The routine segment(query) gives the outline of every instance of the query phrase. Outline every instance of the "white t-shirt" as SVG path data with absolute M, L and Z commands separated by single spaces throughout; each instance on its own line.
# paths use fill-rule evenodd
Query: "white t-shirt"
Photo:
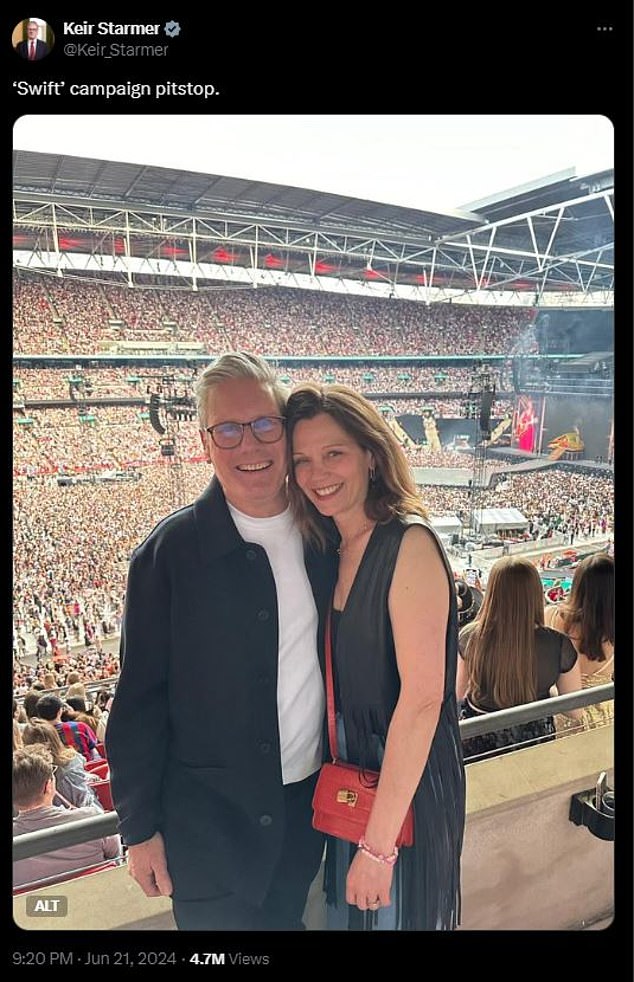
M 301 781 L 321 767 L 321 742 L 325 700 L 324 687 L 317 654 L 317 629 L 318 617 L 312 591 L 305 567 L 302 537 L 288 508 L 279 515 L 266 518 L 255 518 L 244 514 L 228 503 L 229 511 L 244 541 L 261 545 L 266 551 L 275 581 L 278 607 L 279 643 L 277 700 L 283 784 Z

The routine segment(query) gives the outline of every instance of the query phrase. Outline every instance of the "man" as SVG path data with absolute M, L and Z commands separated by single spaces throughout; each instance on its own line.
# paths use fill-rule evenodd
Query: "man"
M 71 809 L 53 805 L 56 790 L 52 757 L 49 749 L 43 745 L 34 744 L 14 751 L 12 777 L 13 804 L 19 811 L 13 823 L 13 835 L 20 835 L 103 814 L 101 810 L 92 806 Z M 13 888 L 35 881 L 87 868 L 121 855 L 121 842 L 118 834 L 80 844 L 63 847 L 13 863 Z
M 287 449 L 284 424 L 285 392 L 265 360 L 248 353 L 225 354 L 203 372 L 196 389 L 201 440 L 216 474 L 199 500 L 164 519 L 134 552 L 129 571 L 121 647 L 122 669 L 107 727 L 106 742 L 115 806 L 129 851 L 130 871 L 148 896 L 171 895 L 176 925 L 185 930 L 300 930 L 307 893 L 320 864 L 324 840 L 312 827 L 311 799 L 322 757 L 322 731 L 325 700 L 318 656 L 317 605 L 324 603 L 334 580 L 331 562 L 322 555 L 304 553 L 301 538 L 288 510 L 286 492 Z
M 36 21 L 29 21 L 27 25 L 27 40 L 18 43 L 15 50 L 22 57 L 28 60 L 40 60 L 49 54 L 49 48 L 48 44 L 38 38 L 39 26 Z
M 87 761 L 99 758 L 96 736 L 93 730 L 83 721 L 62 721 L 61 716 L 66 708 L 70 708 L 57 696 L 53 694 L 47 694 L 40 697 L 36 706 L 36 716 L 40 718 L 53 723 L 63 743 L 67 746 L 79 751 Z

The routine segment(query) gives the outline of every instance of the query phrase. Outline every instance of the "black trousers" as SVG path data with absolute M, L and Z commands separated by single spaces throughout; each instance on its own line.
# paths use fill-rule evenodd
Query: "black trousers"
M 286 829 L 280 859 L 274 872 L 270 887 L 263 903 L 259 908 L 230 892 L 220 892 L 203 900 L 185 901 L 173 901 L 173 914 L 179 930 L 200 931 L 226 930 L 263 931 L 267 930 L 298 931 L 305 929 L 302 918 L 310 886 L 318 871 L 324 850 L 325 836 L 312 828 L 312 797 L 318 772 L 304 780 L 284 786 L 284 797 L 286 812 Z

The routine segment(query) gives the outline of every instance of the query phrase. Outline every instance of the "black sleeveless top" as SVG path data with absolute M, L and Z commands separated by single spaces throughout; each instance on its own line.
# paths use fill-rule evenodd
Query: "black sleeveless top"
M 383 746 L 400 690 L 400 681 L 388 608 L 388 595 L 402 537 L 412 524 L 421 524 L 432 537 L 446 568 L 450 605 L 446 634 L 444 700 L 425 768 L 414 796 L 415 840 L 413 847 L 402 849 L 395 867 L 395 883 L 402 930 L 449 930 L 458 926 L 460 914 L 460 864 L 465 818 L 465 777 L 455 695 L 458 623 L 453 573 L 436 532 L 421 518 L 413 515 L 374 527 L 343 610 L 337 617 L 336 637 L 333 641 L 333 657 L 336 667 L 337 689 L 336 704 L 344 719 L 348 761 L 369 769 L 379 769 L 376 757 L 377 736 Z

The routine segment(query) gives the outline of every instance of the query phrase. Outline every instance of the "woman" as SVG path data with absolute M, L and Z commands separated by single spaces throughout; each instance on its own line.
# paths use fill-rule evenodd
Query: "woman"
M 528 559 L 518 556 L 508 556 L 497 560 L 491 568 L 482 605 L 474 621 L 462 628 L 459 637 L 459 659 L 455 694 L 460 704 L 460 718 L 465 719 L 550 697 L 552 686 L 559 695 L 577 691 L 581 686 L 581 676 L 574 647 L 565 635 L 544 626 L 542 583 L 536 568 Z M 521 745 L 555 738 L 554 718 L 546 710 L 544 718 L 464 740 L 463 747 L 465 758 L 507 752 Z M 570 710 L 570 716 L 579 718 L 580 710 Z
M 607 553 L 598 552 L 581 560 L 575 569 L 569 598 L 557 606 L 547 606 L 544 613 L 545 623 L 567 635 L 577 651 L 581 675 L 581 688 L 585 689 L 612 682 L 614 678 L 614 616 L 615 606 L 614 583 L 614 560 Z M 580 721 L 573 721 L 568 717 L 558 714 L 555 718 L 556 730 L 561 731 L 583 728 L 590 729 L 610 722 L 613 718 L 613 699 L 605 702 L 582 708 Z
M 83 755 L 74 749 L 64 746 L 54 726 L 46 721 L 34 718 L 27 725 L 22 733 L 24 745 L 43 744 L 51 751 L 53 762 L 57 767 L 56 778 L 56 786 L 63 803 L 67 802 L 77 807 L 92 805 L 104 811 L 90 785 L 88 774 L 85 770 Z
M 396 438 L 372 404 L 347 386 L 306 384 L 294 389 L 287 406 L 287 429 L 292 457 L 289 476 L 289 500 L 306 539 L 325 549 L 338 549 L 338 576 L 332 600 L 332 636 L 339 757 L 361 767 L 382 772 L 361 847 L 329 837 L 326 866 L 328 929 L 435 930 L 456 928 L 460 915 L 460 863 L 465 813 L 465 784 L 454 692 L 457 636 L 457 610 L 453 576 L 437 537 L 429 526 L 406 460 Z M 397 836 L 412 800 L 415 814 L 414 845 L 396 852 Z
M 44 675 L 42 680 L 44 685 L 45 689 L 57 689 L 59 686 L 59 682 L 56 676 L 53 671 L 47 671 Z

